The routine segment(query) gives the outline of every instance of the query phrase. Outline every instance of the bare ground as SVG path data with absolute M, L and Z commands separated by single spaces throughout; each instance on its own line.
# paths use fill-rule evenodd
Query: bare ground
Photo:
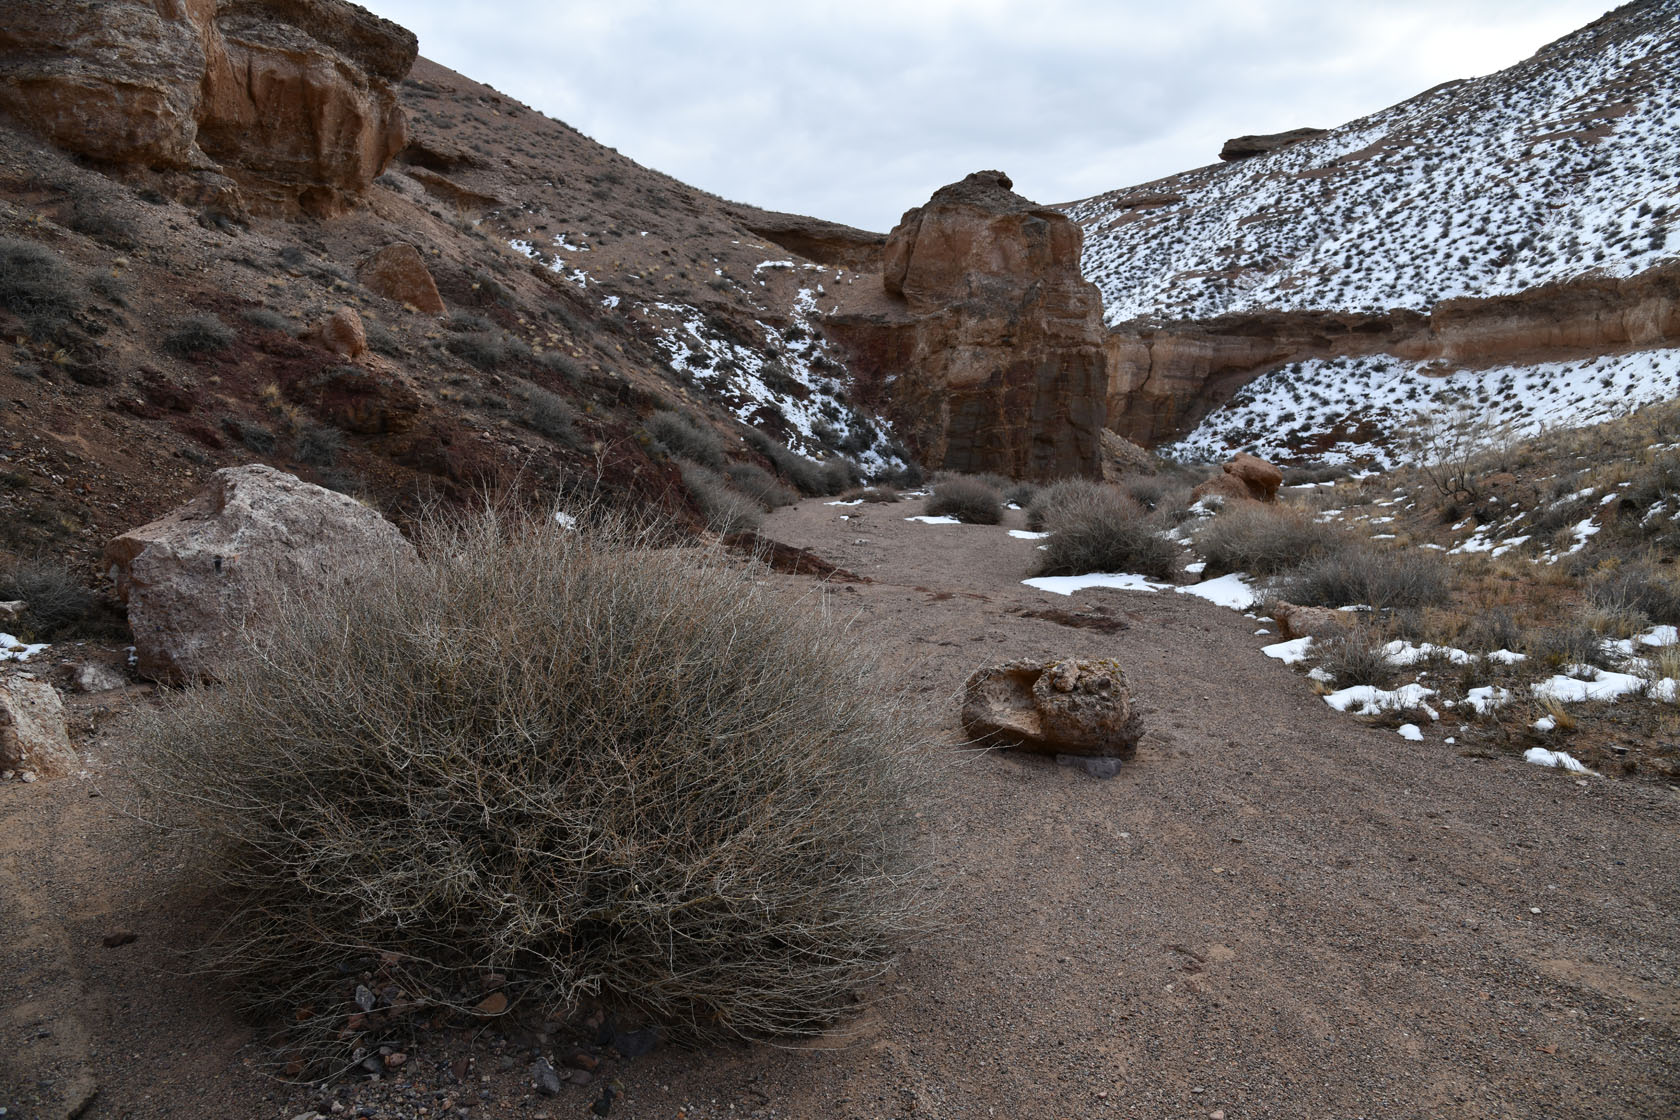
M 1465 758 L 1444 741 L 1457 727 L 1431 724 L 1421 744 L 1328 710 L 1296 674 L 1260 655 L 1253 620 L 1185 595 L 1096 591 L 1066 599 L 1021 586 L 1035 548 L 997 528 L 906 523 L 917 503 L 837 507 L 811 501 L 772 516 L 764 532 L 873 579 L 820 592 L 922 700 L 952 748 L 946 796 L 930 822 L 945 896 L 944 930 L 909 948 L 877 1002 L 830 1037 L 797 1047 L 667 1048 L 616 1067 L 612 1116 L 957 1117 L 1671 1117 L 1680 1111 L 1680 798 L 1666 785 L 1578 778 L 1506 758 Z M 0 787 L 0 995 L 0 1103 L 11 1117 L 47 1115 L 96 1083 L 88 1118 L 191 1114 L 282 1119 L 338 1101 L 349 1116 L 588 1116 L 603 1083 L 534 1096 L 519 1039 L 456 1038 L 418 1049 L 395 1078 L 323 1092 L 264 1078 L 259 1053 L 210 982 L 176 977 L 173 948 L 189 940 L 167 862 L 113 806 L 122 801 L 122 741 L 88 733 L 89 778 Z M 959 752 L 954 697 L 972 669 L 1014 656 L 1116 656 L 1126 668 L 1149 729 L 1135 763 L 1107 782 L 1039 758 Z M 105 949 L 100 938 L 122 926 L 140 934 L 131 945 Z

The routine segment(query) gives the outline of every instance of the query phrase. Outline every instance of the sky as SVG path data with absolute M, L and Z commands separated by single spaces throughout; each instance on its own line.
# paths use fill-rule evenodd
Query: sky
M 361 0 L 364 6 L 417 32 L 421 54 L 527 103 L 649 167 L 731 200 L 885 230 L 939 187 L 975 170 L 997 168 L 1011 175 L 1017 191 L 1039 202 L 1062 203 L 1214 162 L 1225 138 L 1306 126 L 1331 127 L 1398 102 L 1441 82 L 1501 70 L 1609 10 L 1608 0 L 857 0 L 843 3 L 743 0 Z

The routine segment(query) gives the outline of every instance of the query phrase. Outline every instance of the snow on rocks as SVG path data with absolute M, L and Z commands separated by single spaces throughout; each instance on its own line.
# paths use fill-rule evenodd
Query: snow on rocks
M 1383 656 L 1389 663 L 1398 667 L 1410 666 L 1431 658 L 1443 658 L 1454 664 L 1469 664 L 1475 659 L 1465 650 L 1428 643 L 1417 645 L 1401 640 L 1388 642 L 1382 649 Z
M 49 647 L 46 643 L 27 644 L 15 636 L 8 633 L 0 633 L 0 661 L 16 661 L 23 662 Z
M 1288 665 L 1303 663 L 1310 654 L 1310 650 L 1314 640 L 1311 635 L 1262 647 L 1261 652 L 1266 656 L 1280 661 Z
M 1566 752 L 1549 750 L 1541 747 L 1534 747 L 1526 750 L 1523 757 L 1525 762 L 1546 767 L 1559 768 L 1575 773 L 1592 774 L 1596 773 Z
M 1007 534 L 1013 538 L 1025 540 L 1042 540 L 1048 538 L 1051 534 L 1048 532 L 1037 532 L 1025 530 L 1010 529 Z
M 1244 573 L 1237 572 L 1195 584 L 1174 587 L 1176 592 L 1197 596 L 1219 605 L 1241 611 L 1250 608 L 1257 600 L 1250 578 Z
M 1365 715 L 1378 715 L 1385 711 L 1415 709 L 1422 709 L 1433 718 L 1439 717 L 1425 702 L 1428 697 L 1437 695 L 1436 691 L 1414 683 L 1391 690 L 1384 690 L 1372 685 L 1356 685 L 1330 693 L 1324 697 L 1325 702 L 1335 710 Z
M 1036 577 L 1021 581 L 1027 586 L 1043 591 L 1068 596 L 1080 591 L 1096 588 L 1152 592 L 1163 590 L 1171 586 L 1153 581 L 1143 575 L 1132 573 L 1092 573 L 1084 575 Z
M 1422 741 L 1424 737 L 1420 728 L 1416 724 L 1408 723 L 1398 727 L 1397 732 L 1401 737 L 1410 741 Z
M 958 518 L 942 515 L 916 515 L 903 518 L 907 521 L 933 525 L 957 525 L 962 523 Z
M 1585 665 L 1572 665 L 1567 667 L 1567 675 L 1559 674 L 1531 686 L 1532 693 L 1539 700 L 1551 699 L 1564 703 L 1591 701 L 1615 701 L 1625 695 L 1636 694 L 1648 686 L 1647 679 L 1631 674 L 1614 672 Z

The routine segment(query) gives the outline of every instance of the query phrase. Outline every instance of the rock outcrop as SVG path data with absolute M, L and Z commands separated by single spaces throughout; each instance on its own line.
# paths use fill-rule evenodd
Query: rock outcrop
M 432 275 L 419 251 L 408 243 L 394 243 L 376 252 L 359 266 L 357 275 L 360 282 L 371 291 L 386 298 L 409 305 L 426 314 L 443 314 L 446 310 Z
M 77 755 L 69 740 L 62 701 L 53 685 L 27 674 L 0 676 L 0 771 L 12 771 L 46 777 L 70 773 L 77 765 Z
M 1124 759 L 1133 757 L 1142 731 L 1141 722 L 1132 705 L 1128 683 L 1118 663 L 1110 659 L 1041 662 L 1024 658 L 976 672 L 965 685 L 961 717 L 966 732 L 978 742 L 1004 744 L 1039 753 Z
M 994 171 L 976 173 L 935 193 L 926 205 L 909 211 L 887 239 L 882 262 L 882 290 L 848 304 L 824 324 L 846 355 L 861 398 L 882 412 L 921 462 L 930 467 L 967 472 L 991 471 L 1028 479 L 1102 475 L 1101 437 L 1108 393 L 1100 293 L 1080 275 L 1081 229 L 1064 215 L 1014 194 L 1008 177 Z
M 1192 500 L 1199 500 L 1207 496 L 1215 495 L 1226 498 L 1270 503 L 1276 501 L 1276 495 L 1282 480 L 1282 472 L 1274 465 L 1249 453 L 1239 452 L 1223 466 L 1222 473 L 1198 485 L 1192 492 Z
M 63 148 L 103 162 L 212 177 L 225 173 L 238 187 L 243 204 L 257 213 L 341 213 L 406 143 L 406 122 L 391 86 L 406 74 L 418 50 L 414 34 L 344 0 L 33 0 L 9 6 L 0 27 L 0 113 Z
M 879 267 L 886 240 L 885 236 L 830 221 L 784 213 L 742 209 L 738 220 L 753 233 L 790 252 L 820 264 L 857 271 L 872 271 Z
M 1680 264 L 1671 262 L 1628 278 L 1589 276 L 1505 296 L 1441 301 L 1428 314 L 1402 309 L 1381 313 L 1305 311 L 1233 315 L 1205 321 L 1116 327 L 1107 337 L 1109 382 L 1108 425 L 1126 438 L 1148 447 L 1187 433 L 1207 414 L 1260 374 L 1302 360 L 1389 354 L 1405 360 L 1441 362 L 1445 370 L 1590 358 L 1617 351 L 1680 344 Z
M 348 359 L 354 359 L 367 351 L 367 344 L 364 326 L 358 312 L 352 307 L 341 307 L 309 329 L 307 337 L 328 351 Z
M 1257 157 L 1308 140 L 1314 139 L 1328 134 L 1328 130 L 1306 127 L 1273 134 L 1248 135 L 1227 139 L 1218 154 L 1222 161 L 1232 162 Z
M 172 683 L 215 679 L 247 652 L 246 627 L 268 621 L 285 594 L 306 595 L 393 554 L 412 555 L 412 546 L 379 514 L 344 495 L 305 482 L 265 465 L 219 469 L 207 490 L 167 516 L 115 538 L 105 552 L 115 571 L 118 595 L 126 602 L 140 676 Z

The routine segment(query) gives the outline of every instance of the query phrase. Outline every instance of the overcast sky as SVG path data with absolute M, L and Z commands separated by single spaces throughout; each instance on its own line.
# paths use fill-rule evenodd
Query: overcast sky
M 1065 202 L 1213 162 L 1226 137 L 1304 126 L 1330 127 L 1397 102 L 1440 82 L 1502 69 L 1610 9 L 1606 0 L 884 0 L 818 2 L 739 0 L 361 0 L 367 7 L 417 32 L 422 54 L 526 102 L 648 166 L 733 200 L 885 230 L 938 187 L 977 169 L 1000 168 L 1012 176 L 1018 191 L 1040 202 Z

